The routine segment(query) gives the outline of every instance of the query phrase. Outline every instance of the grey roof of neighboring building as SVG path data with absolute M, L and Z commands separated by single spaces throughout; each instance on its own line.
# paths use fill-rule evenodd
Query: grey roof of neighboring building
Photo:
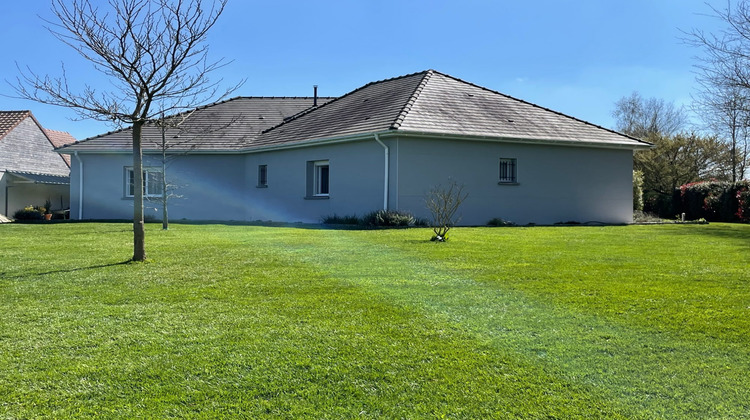
M 338 98 L 324 98 L 317 107 L 312 107 L 312 98 L 238 98 L 201 108 L 193 112 L 186 121 L 179 139 L 175 130 L 168 130 L 168 139 L 179 149 L 210 151 L 249 151 L 256 149 L 284 147 L 312 141 L 325 141 L 373 134 L 436 135 L 463 138 L 496 139 L 523 142 L 544 142 L 612 147 L 641 148 L 650 147 L 649 143 L 432 70 L 370 83 Z M 71 151 L 130 151 L 130 130 L 122 130 L 78 142 L 57 150 L 63 153 Z M 153 149 L 153 140 L 161 138 L 158 127 L 145 127 L 144 132 L 144 150 Z
M 179 128 L 167 128 L 165 134 L 170 149 L 174 151 L 180 150 L 221 151 L 244 149 L 265 129 L 282 123 L 286 119 L 313 107 L 314 97 L 237 97 L 202 107 L 195 110 L 170 117 L 171 121 L 180 121 Z M 132 151 L 132 131 L 130 127 L 69 144 L 57 149 L 58 152 L 69 153 L 76 151 Z M 142 142 L 144 151 L 158 150 L 161 143 L 162 131 L 160 127 L 154 124 L 147 124 L 142 131 Z M 334 99 L 330 97 L 317 97 L 318 106 Z
M 38 173 L 21 171 L 8 171 L 5 173 L 10 174 L 23 179 L 28 182 L 36 184 L 59 185 L 70 185 L 70 177 L 68 176 L 55 175 Z
M 0 111 L 0 170 L 7 171 L 32 171 L 36 173 L 42 173 L 60 175 L 69 173 L 70 164 L 65 157 L 55 153 L 54 148 L 59 142 L 76 140 L 67 133 L 44 129 L 29 110 L 22 110 L 18 111 Z

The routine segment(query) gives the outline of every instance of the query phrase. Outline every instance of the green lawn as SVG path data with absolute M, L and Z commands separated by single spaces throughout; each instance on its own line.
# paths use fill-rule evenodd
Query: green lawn
M 130 225 L 123 224 L 0 225 L 0 418 L 65 418 L 76 417 L 159 418 L 172 417 L 327 418 L 750 418 L 750 225 L 726 224 L 598 227 L 456 228 L 447 244 L 431 242 L 429 229 L 355 231 L 280 227 L 173 224 L 169 232 L 147 225 L 148 264 L 124 263 L 132 253 Z

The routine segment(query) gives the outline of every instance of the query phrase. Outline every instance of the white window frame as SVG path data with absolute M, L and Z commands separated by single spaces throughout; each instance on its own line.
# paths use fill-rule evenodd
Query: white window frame
M 314 186 L 313 195 L 317 197 L 328 197 L 330 194 L 330 164 L 328 160 L 322 161 L 314 161 Z
M 499 158 L 498 167 L 498 184 L 512 184 L 510 185 L 518 184 L 518 178 L 517 171 L 518 167 L 516 158 Z
M 161 180 L 162 172 L 161 168 L 155 167 L 143 167 L 144 198 L 157 197 L 161 197 L 163 194 L 162 190 L 163 186 Z M 134 171 L 132 167 L 125 167 L 124 174 L 124 194 L 126 198 L 134 198 L 134 185 L 131 190 L 131 179 L 134 179 Z M 160 177 L 156 179 L 156 185 L 152 187 L 153 183 L 149 174 L 159 174 Z M 157 191 L 151 191 L 156 187 Z

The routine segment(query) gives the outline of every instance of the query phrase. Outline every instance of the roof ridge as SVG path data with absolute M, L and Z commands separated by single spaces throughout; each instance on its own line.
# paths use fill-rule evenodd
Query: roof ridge
M 339 97 L 334 97 L 334 99 L 319 106 L 310 108 L 295 115 L 285 120 L 281 123 L 262 131 L 261 134 L 265 134 L 301 117 L 316 110 L 337 102 L 366 88 L 373 85 L 409 77 L 422 73 L 426 73 L 426 71 L 422 71 L 399 76 L 370 82 Z
M 429 81 L 431 77 L 435 70 L 426 70 L 421 82 L 417 86 L 407 102 L 404 105 L 402 109 L 399 114 L 389 128 L 394 130 L 399 128 L 411 110 L 414 104 L 420 96 L 422 91 L 426 85 Z
M 652 144 L 645 141 L 619 132 L 615 130 L 611 129 L 589 122 L 546 107 L 541 106 L 537 104 L 517 98 L 513 96 L 466 81 L 448 74 L 443 73 L 436 71 L 432 72 L 469 85 L 493 93 L 498 94 L 512 100 L 538 108 L 573 120 L 600 129 L 646 144 Z

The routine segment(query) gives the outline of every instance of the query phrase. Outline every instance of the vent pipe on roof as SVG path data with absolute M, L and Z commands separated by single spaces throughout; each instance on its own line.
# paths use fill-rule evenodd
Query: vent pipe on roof
M 313 105 L 315 107 L 317 106 L 318 92 L 317 94 L 318 86 L 319 85 L 315 85 L 313 86 L 314 90 Z

